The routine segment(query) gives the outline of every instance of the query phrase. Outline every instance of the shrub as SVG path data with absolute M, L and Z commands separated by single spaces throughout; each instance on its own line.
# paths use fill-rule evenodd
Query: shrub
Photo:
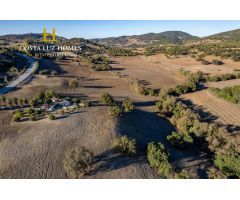
M 213 167 L 211 169 L 210 167 L 207 171 L 207 174 L 209 179 L 225 179 L 226 177 L 221 171 Z
M 36 121 L 37 119 L 36 114 L 31 114 L 30 113 L 29 118 L 31 121 Z
M 79 106 L 86 108 L 92 105 L 91 104 L 89 101 L 85 100 L 81 100 L 79 104 Z
M 160 97 L 159 101 L 155 103 L 157 104 L 156 105 L 160 112 L 161 113 L 167 116 L 171 116 L 176 104 L 176 98 L 166 94 L 162 94 L 162 92 L 159 97 Z
M 133 101 L 129 99 L 124 99 L 123 102 L 122 106 L 123 106 L 125 112 L 128 112 L 133 110 L 134 108 Z
M 193 140 L 191 136 L 188 134 L 182 134 L 174 132 L 171 135 L 167 136 L 167 140 L 174 146 L 181 149 L 186 149 L 191 148 L 192 144 L 193 144 Z
M 30 114 L 34 113 L 34 109 L 30 108 L 27 108 L 26 111 L 26 113 L 30 115 Z
M 74 80 L 70 80 L 69 82 L 69 86 L 74 88 L 78 87 L 78 82 L 75 78 Z
M 108 105 L 112 105 L 114 103 L 114 99 L 109 93 L 105 93 L 105 92 L 101 94 L 100 99 L 101 102 Z
M 202 59 L 201 63 L 205 65 L 207 65 L 212 64 L 210 62 L 204 59 Z
M 212 62 L 212 64 L 216 65 L 220 65 L 224 64 L 221 60 L 213 59 Z
M 70 150 L 65 153 L 65 157 L 63 161 L 63 168 L 65 172 L 69 178 L 79 178 L 89 172 L 94 160 L 93 153 L 87 149 L 85 148 L 82 148 L 78 149 Z
M 167 178 L 171 175 L 172 171 L 172 168 L 170 164 L 169 163 L 168 158 L 169 154 L 168 153 L 165 149 L 163 144 L 151 142 L 151 143 L 148 144 L 147 149 L 147 159 L 151 167 L 155 168 L 157 170 L 158 174 L 166 178 Z
M 189 179 L 190 178 L 189 175 L 186 170 L 182 170 L 179 172 L 175 172 L 174 174 L 174 178 L 177 179 Z
M 121 115 L 122 114 L 122 110 L 120 106 L 111 106 L 108 110 L 111 115 L 117 117 Z
M 50 73 L 49 70 L 43 69 L 45 70 L 40 70 L 39 73 L 41 75 L 48 75 Z
M 55 120 L 56 119 L 55 115 L 51 114 L 48 115 L 49 120 Z
M 128 155 L 132 155 L 136 154 L 136 140 L 132 138 L 130 138 L 126 136 L 121 136 L 118 140 L 116 144 L 116 147 L 115 147 L 117 151 L 121 152 L 123 154 Z
M 96 65 L 97 64 L 94 65 L 90 68 L 94 71 L 108 71 L 112 70 L 112 66 L 109 64 L 100 64 Z
M 14 114 L 12 120 L 15 122 L 20 122 L 21 120 L 21 116 L 18 114 Z

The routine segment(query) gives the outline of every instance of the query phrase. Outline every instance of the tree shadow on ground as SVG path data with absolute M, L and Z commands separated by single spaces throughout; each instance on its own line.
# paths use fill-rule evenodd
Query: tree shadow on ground
M 113 150 L 115 149 L 111 149 L 101 154 L 96 157 L 96 167 L 94 171 L 92 171 L 92 175 L 100 171 L 103 172 L 121 168 L 136 164 L 146 163 L 146 152 L 147 144 L 152 141 L 157 142 L 163 143 L 170 153 L 170 161 L 175 169 L 178 170 L 191 168 L 191 169 L 196 169 L 195 177 L 200 178 L 206 178 L 206 167 L 208 167 L 210 162 L 208 155 L 204 153 L 196 147 L 185 151 L 181 151 L 174 148 L 170 145 L 166 138 L 166 136 L 172 133 L 175 129 L 170 122 L 166 119 L 160 116 L 156 113 L 144 111 L 136 108 L 133 112 L 125 114 L 124 116 L 119 118 L 118 121 L 116 130 L 119 135 L 126 135 L 135 139 L 137 144 L 137 154 L 133 157 L 122 157 Z
M 144 156 L 140 154 L 138 154 L 134 156 L 123 156 L 118 153 L 117 153 L 115 149 L 112 148 L 96 156 L 95 159 L 94 167 L 87 176 L 91 176 L 95 175 L 100 172 L 108 172 L 119 169 L 123 168 L 136 164 L 143 164 L 146 162 Z
M 143 111 L 138 109 L 126 115 L 126 116 L 119 119 L 118 125 L 117 129 L 119 134 L 124 135 L 135 138 L 137 143 L 138 149 L 138 153 L 146 155 L 146 148 L 148 143 L 154 141 L 163 143 L 166 148 L 169 149 L 170 155 L 170 161 L 175 169 L 178 170 L 190 168 L 194 168 L 197 169 L 201 167 L 203 169 L 196 172 L 196 176 L 199 178 L 206 178 L 206 173 L 203 173 L 210 164 L 210 156 L 205 153 L 196 146 L 192 148 L 185 151 L 179 150 L 175 148 L 167 141 L 166 136 L 171 134 L 176 128 L 165 118 L 160 116 L 156 113 Z

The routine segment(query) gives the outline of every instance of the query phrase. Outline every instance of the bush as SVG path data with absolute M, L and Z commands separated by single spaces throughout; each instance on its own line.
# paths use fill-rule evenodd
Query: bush
M 18 114 L 14 114 L 12 120 L 15 122 L 20 122 L 21 120 L 21 116 Z
M 212 64 L 210 62 L 204 59 L 202 59 L 201 63 L 205 65 L 207 65 Z
M 109 64 L 100 64 L 96 65 L 97 64 L 94 65 L 90 68 L 94 71 L 108 71 L 112 70 L 112 66 Z
M 51 114 L 48 115 L 49 120 L 55 120 L 56 119 L 55 115 Z
M 193 141 L 192 137 L 188 134 L 182 134 L 174 132 L 171 135 L 167 136 L 167 139 L 171 144 L 172 145 L 178 148 L 183 149 L 187 149 L 192 147 Z
M 212 62 L 212 64 L 216 65 L 220 65 L 224 64 L 221 60 L 213 59 Z
M 115 147 L 117 151 L 121 152 L 123 154 L 128 155 L 132 155 L 136 154 L 136 140 L 132 138 L 128 138 L 127 136 L 123 136 L 119 138 L 116 144 L 116 147 Z
M 78 82 L 75 78 L 74 80 L 70 80 L 69 82 L 69 86 L 74 88 L 78 87 Z
M 129 99 L 124 99 L 122 106 L 123 106 L 125 112 L 128 112 L 133 110 L 134 108 L 133 101 Z
M 100 99 L 101 102 L 108 105 L 112 105 L 114 103 L 114 99 L 109 93 L 105 93 L 105 92 L 101 94 Z
M 85 100 L 81 100 L 79 104 L 80 106 L 86 108 L 92 105 L 91 104 L 89 101 Z
M 122 110 L 120 106 L 111 106 L 108 110 L 111 115 L 117 117 L 121 115 L 122 114 Z
M 68 151 L 65 153 L 65 157 L 63 161 L 63 168 L 65 172 L 69 178 L 79 178 L 89 172 L 94 160 L 93 153 L 87 149 L 85 148 L 79 148 L 81 149 L 76 149 Z
M 172 172 L 172 168 L 170 164 L 169 163 L 168 158 L 169 154 L 168 153 L 165 149 L 163 144 L 151 142 L 151 143 L 148 144 L 147 149 L 147 159 L 151 167 L 155 168 L 160 176 L 162 176 L 166 178 L 170 177 L 170 176 Z
M 27 108 L 26 111 L 26 113 L 30 115 L 30 114 L 34 113 L 34 109 L 30 108 Z
M 176 104 L 176 98 L 169 95 L 160 93 L 160 98 L 158 102 L 156 102 L 156 105 L 159 110 L 161 114 L 163 114 L 167 116 L 171 116 Z
M 29 119 L 32 121 L 36 121 L 37 119 L 36 114 L 30 114 Z
M 211 168 L 207 170 L 207 174 L 209 179 L 225 179 L 226 177 L 221 171 L 213 167 L 214 168 Z
M 49 70 L 43 69 L 45 70 L 40 70 L 39 73 L 41 75 L 48 75 L 50 73 Z

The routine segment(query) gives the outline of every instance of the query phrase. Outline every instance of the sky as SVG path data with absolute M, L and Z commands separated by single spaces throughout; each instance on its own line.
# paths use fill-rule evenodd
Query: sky
M 10 20 L 8 21 L 0 20 L 0 35 L 11 34 L 38 33 L 42 33 L 42 28 L 47 28 L 47 31 L 50 33 L 52 28 L 56 28 L 57 35 L 62 36 L 67 38 L 80 37 L 87 39 L 97 38 L 112 37 L 127 35 L 136 35 L 153 32 L 158 33 L 165 31 L 183 31 L 193 35 L 201 37 L 206 36 L 217 33 L 236 29 L 240 29 L 240 20 L 236 21 L 228 21 L 216 20 L 218 21 L 206 20 L 203 21 L 199 20 L 142 20 L 33 20 L 35 21 L 27 20 Z

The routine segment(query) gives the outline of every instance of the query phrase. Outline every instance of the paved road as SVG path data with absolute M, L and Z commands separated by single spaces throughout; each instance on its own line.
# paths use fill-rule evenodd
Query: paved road
M 31 57 L 27 56 L 23 54 L 18 53 L 18 55 L 19 55 L 26 58 L 28 60 L 29 66 L 25 72 L 16 79 L 8 84 L 8 85 L 0 89 L 0 95 L 2 95 L 9 92 L 10 91 L 15 88 L 30 77 L 34 72 L 37 68 L 38 66 L 37 61 L 36 61 Z

